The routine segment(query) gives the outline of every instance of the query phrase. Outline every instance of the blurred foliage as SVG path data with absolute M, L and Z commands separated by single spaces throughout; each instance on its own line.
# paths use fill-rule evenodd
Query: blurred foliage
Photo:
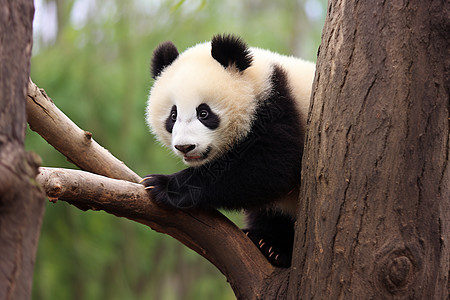
M 239 1 L 187 0 L 157 1 L 135 0 L 131 1 L 109 0 L 35 0 L 36 7 L 34 52 L 31 68 L 31 77 L 38 86 L 45 89 L 58 107 L 80 127 L 91 132 L 96 140 L 140 175 L 152 173 L 171 173 L 183 168 L 183 164 L 155 141 L 148 131 L 144 114 L 147 95 L 152 83 L 149 73 L 149 63 L 152 51 L 161 41 L 172 40 L 181 51 L 199 42 L 209 40 L 215 33 L 236 33 L 251 45 L 286 54 L 293 54 L 315 61 L 327 3 L 323 0 L 275 1 L 263 0 Z M 144 226 L 100 212 L 83 212 L 65 203 L 48 203 L 38 249 L 33 288 L 33 299 L 234 299 L 233 293 L 222 274 L 206 260 L 171 238 L 157 233 Z M 45 166 L 75 167 L 35 133 L 27 130 L 26 148 L 39 154 Z M 237 224 L 242 225 L 242 216 L 235 214 L 228 214 Z

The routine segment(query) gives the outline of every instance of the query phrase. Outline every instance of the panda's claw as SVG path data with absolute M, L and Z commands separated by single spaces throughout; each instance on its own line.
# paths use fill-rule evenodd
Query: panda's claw
M 152 176 L 147 176 L 143 178 L 142 178 L 139 183 L 142 184 L 144 181 L 152 178 Z
M 283 252 L 283 249 L 278 248 L 270 236 L 265 236 L 258 232 L 252 232 L 251 230 L 243 229 L 244 233 L 251 239 L 256 246 L 267 259 L 271 264 L 277 267 L 281 267 L 286 268 L 290 266 L 290 257 L 287 253 Z
M 155 186 L 149 186 L 145 187 L 145 190 L 147 190 L 155 188 Z

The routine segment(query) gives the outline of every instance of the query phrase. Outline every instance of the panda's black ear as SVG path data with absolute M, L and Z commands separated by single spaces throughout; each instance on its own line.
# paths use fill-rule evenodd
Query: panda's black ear
M 251 52 L 246 43 L 240 38 L 236 36 L 230 35 L 217 35 L 212 38 L 211 43 L 211 53 L 212 57 L 216 60 L 225 68 L 233 65 L 241 72 L 250 67 L 253 59 Z
M 160 74 L 166 66 L 170 65 L 179 55 L 178 51 L 175 45 L 172 42 L 169 41 L 161 43 L 154 51 L 151 63 L 151 72 L 152 78 L 156 79 Z

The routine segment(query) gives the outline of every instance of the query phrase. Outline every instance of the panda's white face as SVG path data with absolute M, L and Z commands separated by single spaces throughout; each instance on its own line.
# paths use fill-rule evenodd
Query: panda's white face
M 170 111 L 170 114 L 166 120 L 165 126 L 167 131 L 171 134 L 171 145 L 172 149 L 177 155 L 181 156 L 186 164 L 193 166 L 198 166 L 210 160 L 218 155 L 221 151 L 220 146 L 217 141 L 217 131 L 221 122 L 219 115 L 210 108 L 208 104 L 202 103 L 196 107 L 192 107 L 181 103 L 181 105 L 173 105 Z
M 219 63 L 211 57 L 211 48 L 210 43 L 196 45 L 181 54 L 176 60 L 165 68 L 161 75 L 156 78 L 149 97 L 147 112 L 147 120 L 153 132 L 161 142 L 172 149 L 188 166 L 198 166 L 211 161 L 226 152 L 241 138 L 247 135 L 250 130 L 255 109 L 255 98 L 254 89 L 246 75 L 235 70 L 226 69 Z
M 257 107 L 270 91 L 272 82 L 270 78 L 275 63 L 288 71 L 289 82 L 294 82 L 293 91 L 304 126 L 306 122 L 312 80 L 315 68 L 314 64 L 290 57 L 283 56 L 269 51 L 256 48 L 250 48 L 238 38 L 231 36 L 214 36 L 212 41 L 194 46 L 179 54 L 174 44 L 168 42 L 160 44 L 154 52 L 152 60 L 152 75 L 155 80 L 149 96 L 147 110 L 147 121 L 152 131 L 163 144 L 170 148 L 190 166 L 198 166 L 213 160 L 226 152 L 250 132 Z

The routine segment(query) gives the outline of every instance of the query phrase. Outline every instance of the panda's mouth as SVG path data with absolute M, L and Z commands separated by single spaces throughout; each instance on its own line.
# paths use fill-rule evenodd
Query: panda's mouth
M 211 150 L 211 147 L 208 147 L 205 151 L 197 155 L 184 155 L 184 160 L 187 162 L 198 162 L 203 160 L 207 158 Z

